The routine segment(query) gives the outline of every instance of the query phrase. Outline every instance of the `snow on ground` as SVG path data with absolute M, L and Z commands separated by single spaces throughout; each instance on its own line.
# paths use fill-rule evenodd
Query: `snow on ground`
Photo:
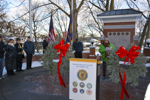
M 35 61 L 33 62 L 32 63 L 32 68 L 39 67 L 43 65 L 38 61 Z M 26 63 L 23 63 L 22 65 L 22 69 L 25 70 L 26 68 Z M 6 68 L 5 70 L 5 66 L 3 70 L 3 75 L 7 73 Z

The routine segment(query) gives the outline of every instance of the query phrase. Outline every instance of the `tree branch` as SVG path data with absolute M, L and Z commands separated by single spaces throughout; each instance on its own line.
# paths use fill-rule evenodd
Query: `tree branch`
M 67 0 L 68 4 L 71 10 L 71 0 Z
M 84 3 L 85 0 L 82 0 L 79 6 L 76 11 L 78 12 Z
M 58 5 L 50 0 L 48 0 L 52 3 L 51 4 L 55 5 L 58 9 L 65 13 L 69 18 L 70 16 L 70 15 Z
M 92 2 L 90 0 L 89 3 L 90 3 L 97 8 L 104 12 L 104 9 L 103 9 Z

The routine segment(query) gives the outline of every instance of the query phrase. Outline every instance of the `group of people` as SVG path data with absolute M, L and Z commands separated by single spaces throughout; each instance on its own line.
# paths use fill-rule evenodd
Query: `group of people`
M 32 62 L 32 58 L 35 50 L 34 49 L 34 43 L 32 42 L 30 37 L 29 36 L 27 40 L 24 44 L 24 46 L 22 46 L 20 38 L 18 38 L 16 39 L 16 43 L 14 46 L 14 38 L 12 37 L 10 37 L 7 44 L 5 45 L 2 40 L 2 36 L 0 36 L 0 79 L 4 78 L 2 74 L 3 74 L 4 62 L 4 55 L 5 57 L 5 64 L 7 72 L 7 75 L 15 75 L 14 70 L 15 68 L 17 72 L 22 71 L 22 61 L 24 57 L 24 54 L 23 49 L 26 53 L 27 57 L 26 56 L 27 66 L 27 70 L 29 69 L 33 69 L 31 68 Z M 115 48 L 114 47 L 113 44 L 110 43 L 108 38 L 105 38 L 103 42 L 100 46 L 99 51 L 100 52 L 102 56 L 103 66 L 103 79 L 105 79 L 106 75 L 106 69 L 107 65 L 106 64 L 108 60 L 108 55 L 111 50 Z M 77 38 L 76 40 L 73 44 L 73 50 L 75 50 L 75 58 L 82 58 L 83 45 L 81 41 L 80 43 Z M 49 43 L 48 41 L 48 37 L 47 36 L 43 42 L 43 53 L 45 53 L 45 51 Z
M 32 57 L 34 53 L 35 49 L 34 51 L 34 43 L 32 42 L 30 37 L 29 36 L 27 40 L 24 44 L 24 46 L 22 46 L 21 41 L 21 39 L 19 38 L 16 39 L 16 43 L 14 46 L 14 41 L 15 41 L 13 37 L 10 37 L 8 40 L 7 44 L 5 45 L 3 41 L 2 40 L 2 36 L 0 36 L 0 79 L 3 79 L 4 78 L 3 75 L 4 61 L 5 63 L 5 68 L 6 66 L 7 74 L 8 76 L 15 75 L 14 70 L 15 68 L 17 72 L 23 71 L 22 68 L 22 61 L 24 57 L 24 54 L 23 49 L 26 53 L 27 57 L 26 62 L 27 60 L 27 71 L 28 69 L 32 69 L 31 67 L 32 61 Z M 5 57 L 5 61 L 4 60 Z

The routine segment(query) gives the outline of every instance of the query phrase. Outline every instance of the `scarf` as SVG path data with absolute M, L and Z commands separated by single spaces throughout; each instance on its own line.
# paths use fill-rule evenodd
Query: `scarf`
M 7 44 L 14 47 L 14 44 L 13 43 L 9 43 Z

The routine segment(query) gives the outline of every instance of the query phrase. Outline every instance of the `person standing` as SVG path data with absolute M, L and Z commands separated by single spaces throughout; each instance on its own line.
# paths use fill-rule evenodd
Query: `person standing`
M 106 64 L 108 60 L 108 52 L 109 52 L 113 49 L 115 49 L 113 44 L 110 43 L 108 38 L 105 38 L 103 44 L 100 45 L 99 52 L 100 52 L 102 56 L 103 66 L 103 81 L 105 79 L 106 75 L 106 69 L 107 65 Z
M 45 51 L 48 45 L 49 41 L 48 42 L 48 38 L 47 36 L 43 42 L 43 53 L 45 53 Z
M 15 45 L 17 53 L 16 62 L 16 70 L 17 72 L 22 71 L 23 71 L 22 68 L 22 61 L 24 57 L 24 54 L 21 42 L 20 38 L 17 38 L 16 40 L 16 44 Z
M 30 35 L 27 40 L 24 44 L 24 51 L 26 52 L 27 56 L 27 70 L 29 69 L 33 69 L 31 68 L 32 62 L 32 58 L 35 51 L 34 48 L 34 44 L 31 40 Z
M 16 49 L 13 43 L 14 43 L 14 38 L 12 37 L 10 37 L 8 41 L 8 45 L 7 43 L 4 50 L 6 51 L 5 58 L 5 62 L 7 73 L 8 76 L 12 75 L 16 75 L 15 74 L 13 70 L 15 69 L 16 65 L 16 56 L 17 52 L 16 54 Z
M 81 41 L 80 43 L 77 38 L 76 40 L 77 41 L 73 43 L 73 48 L 75 51 L 75 58 L 82 58 L 83 45 Z
M 0 80 L 6 77 L 3 76 L 4 60 L 4 48 L 5 46 L 2 40 L 2 36 L 0 36 Z

